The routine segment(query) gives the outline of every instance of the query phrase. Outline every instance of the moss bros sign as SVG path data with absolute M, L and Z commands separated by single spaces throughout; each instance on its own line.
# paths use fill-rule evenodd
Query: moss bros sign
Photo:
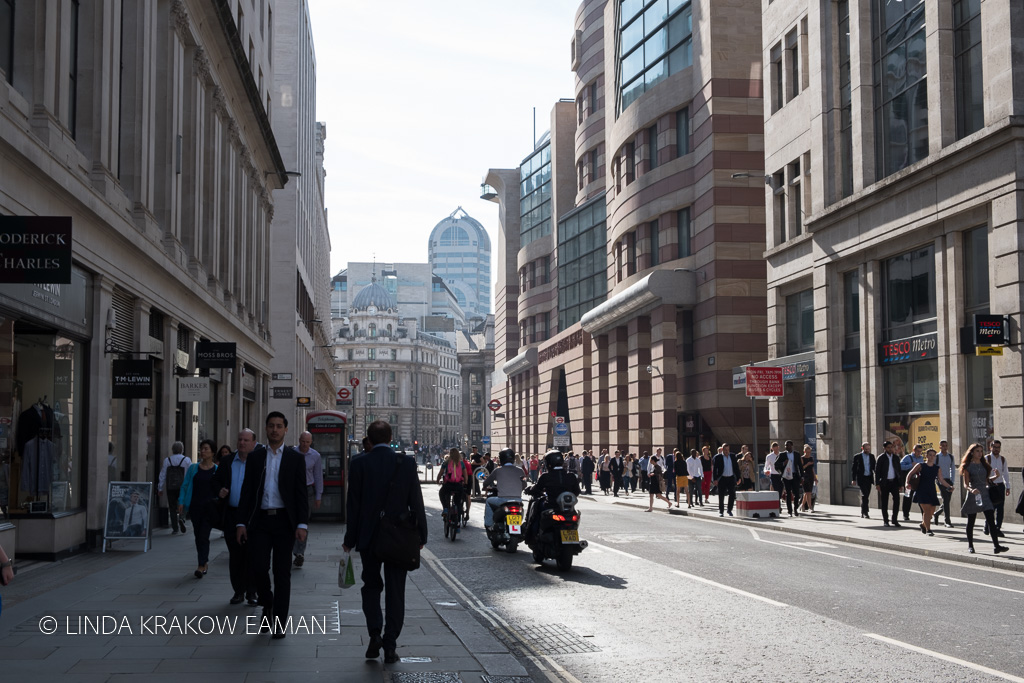
M 72 246 L 72 218 L 66 217 L 19 216 L 0 216 L 0 284 L 71 284 Z
M 236 343 L 230 342 L 223 343 L 213 342 L 196 342 L 196 367 L 209 369 L 216 368 L 235 368 L 237 360 Z

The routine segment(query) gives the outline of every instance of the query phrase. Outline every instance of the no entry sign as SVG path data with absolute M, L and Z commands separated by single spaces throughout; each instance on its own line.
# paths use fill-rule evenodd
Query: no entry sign
M 745 368 L 746 376 L 746 397 L 780 397 L 784 395 L 783 368 L 779 367 L 749 367 Z

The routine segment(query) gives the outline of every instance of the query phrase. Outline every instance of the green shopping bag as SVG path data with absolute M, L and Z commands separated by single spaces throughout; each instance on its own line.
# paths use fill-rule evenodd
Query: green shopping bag
M 338 570 L 338 585 L 342 588 L 349 588 L 355 585 L 355 574 L 354 567 L 352 562 L 351 553 L 346 553 L 346 555 L 340 559 Z

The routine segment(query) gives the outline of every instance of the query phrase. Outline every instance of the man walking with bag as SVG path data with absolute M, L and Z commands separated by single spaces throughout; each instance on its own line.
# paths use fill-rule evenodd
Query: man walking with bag
M 184 476 L 192 461 L 184 455 L 184 444 L 180 441 L 175 441 L 172 445 L 172 455 L 166 458 L 163 463 L 158 480 L 158 492 L 167 494 L 170 526 L 172 530 L 172 535 L 177 534 L 180 528 L 181 533 L 185 534 L 186 528 L 183 516 L 179 516 L 177 502 L 184 480 Z
M 416 525 L 421 549 L 427 540 L 427 524 L 415 459 L 391 450 L 392 427 L 384 420 L 376 420 L 367 427 L 367 437 L 372 445 L 372 449 L 355 457 L 349 463 L 349 495 L 347 503 L 347 527 L 342 549 L 347 553 L 354 549 L 359 552 L 362 565 L 362 609 L 366 620 L 370 641 L 365 654 L 367 659 L 376 659 L 383 647 L 386 663 L 398 662 L 397 641 L 404 623 L 406 576 L 411 567 L 384 561 L 379 557 L 380 550 L 382 517 Z M 380 598 L 382 591 L 385 595 L 386 622 L 381 610 Z

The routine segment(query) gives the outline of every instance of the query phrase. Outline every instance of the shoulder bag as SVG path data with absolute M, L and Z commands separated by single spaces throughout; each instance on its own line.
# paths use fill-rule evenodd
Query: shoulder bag
M 389 514 L 394 493 L 395 483 L 399 471 L 402 456 L 398 455 L 383 508 L 380 513 L 380 518 L 371 545 L 371 550 L 381 562 L 398 567 L 407 571 L 412 571 L 420 567 L 420 535 L 416 521 L 409 510 L 405 510 L 396 515 Z

